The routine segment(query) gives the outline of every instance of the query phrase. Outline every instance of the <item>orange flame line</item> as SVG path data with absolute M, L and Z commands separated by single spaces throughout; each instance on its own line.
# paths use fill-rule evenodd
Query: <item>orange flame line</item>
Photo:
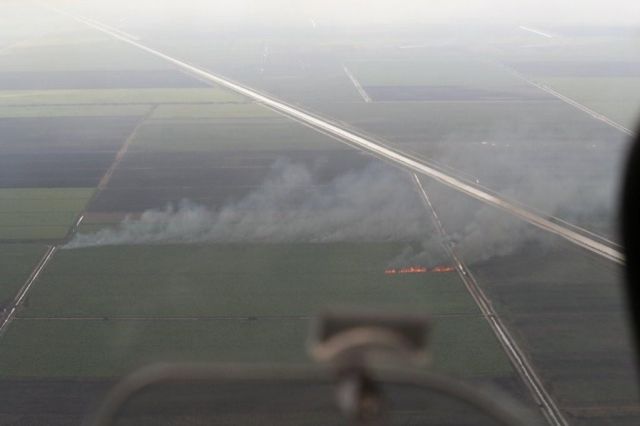
M 413 266 L 402 268 L 390 268 L 385 270 L 384 273 L 388 275 L 401 274 L 423 273 L 432 272 L 437 273 L 450 272 L 454 272 L 455 268 L 451 266 L 438 265 L 430 269 L 426 267 L 422 266 Z

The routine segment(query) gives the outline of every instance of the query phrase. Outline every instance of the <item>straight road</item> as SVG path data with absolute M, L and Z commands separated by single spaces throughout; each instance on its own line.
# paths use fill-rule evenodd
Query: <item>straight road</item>
M 438 216 L 418 176 L 414 173 L 413 178 L 425 205 L 431 214 L 434 225 L 442 238 L 442 245 L 454 262 L 455 267 L 469 292 L 510 359 L 512 364 L 529 390 L 550 425 L 557 426 L 567 426 L 568 423 L 553 399 L 547 391 L 528 360 L 494 310 L 490 300 L 478 284 L 471 272 L 457 254 L 454 246 L 447 237 L 447 233 Z
M 282 114 L 298 120 L 315 129 L 330 135 L 345 143 L 359 148 L 433 179 L 481 201 L 505 211 L 539 228 L 557 235 L 581 247 L 616 263 L 624 263 L 624 256 L 620 251 L 604 243 L 591 238 L 522 207 L 514 205 L 501 197 L 490 193 L 409 157 L 403 153 L 382 145 L 348 130 L 325 118 L 321 118 L 256 90 L 242 85 L 149 47 L 106 26 L 95 20 L 55 8 L 50 8 L 55 11 L 153 55 L 167 61 L 201 79 L 216 84 L 261 103 Z

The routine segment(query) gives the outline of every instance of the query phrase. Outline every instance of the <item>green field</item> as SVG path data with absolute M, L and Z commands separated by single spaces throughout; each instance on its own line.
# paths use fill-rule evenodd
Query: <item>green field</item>
M 141 363 L 163 360 L 181 360 L 227 362 L 306 362 L 305 345 L 312 317 L 328 306 L 368 306 L 380 310 L 403 306 L 403 310 L 431 314 L 433 323 L 433 369 L 463 377 L 509 377 L 512 371 L 507 359 L 456 273 L 386 275 L 383 268 L 405 245 L 401 243 L 337 243 L 333 244 L 234 244 L 200 245 L 122 246 L 59 251 L 30 294 L 16 321 L 3 339 L 9 349 L 0 349 L 0 376 L 58 377 L 107 376 L 120 374 Z
M 48 37 L 30 37 L 29 41 L 24 41 L 10 50 L 10 54 L 0 56 L 0 72 L 50 71 L 109 70 L 153 70 L 171 68 L 168 64 L 160 59 L 148 54 L 141 54 L 136 48 L 128 46 L 107 36 L 102 36 L 78 23 L 71 32 L 63 33 L 63 37 L 47 42 Z M 85 42 L 77 42 L 83 38 Z
M 88 117 L 111 116 L 141 116 L 146 114 L 150 109 L 152 105 L 117 105 L 117 106 L 93 104 L 81 105 L 45 106 L 40 105 L 18 106 L 8 106 L 4 105 L 0 106 L 0 118 L 19 118 L 42 117 Z M 11 99 L 11 95 L 7 95 L 4 99 L 0 95 L 0 104 L 7 99 Z
M 418 309 L 431 314 L 474 314 L 478 312 L 456 273 L 430 274 L 413 274 L 389 276 L 382 273 L 391 260 L 405 248 L 403 244 L 345 243 L 341 244 L 252 244 L 131 246 L 65 250 L 60 251 L 41 279 L 41 283 L 30 295 L 28 307 L 21 316 L 190 316 L 309 316 L 330 304 L 401 305 L 408 309 Z
M 203 118 L 208 119 L 251 118 L 260 118 L 281 117 L 277 113 L 257 103 L 236 103 L 234 104 L 211 104 L 159 105 L 154 111 L 150 118 L 153 119 L 186 119 L 190 120 Z
M 122 374 L 147 363 L 163 361 L 281 363 L 306 363 L 310 361 L 306 349 L 306 341 L 310 328 L 310 321 L 293 319 L 223 320 L 155 320 L 151 321 L 102 319 L 88 320 L 40 320 L 18 319 L 3 338 L 3 343 L 0 347 L 0 377 L 109 377 Z M 437 371 L 468 378 L 490 378 L 510 376 L 512 370 L 504 354 L 498 350 L 496 341 L 488 327 L 478 316 L 437 319 L 433 338 L 433 354 L 432 367 Z
M 98 320 L 66 321 L 16 320 L 3 338 L 3 343 L 0 347 L 0 377 L 109 377 L 123 374 L 134 368 L 150 362 L 165 361 L 242 362 L 301 362 L 306 360 L 304 343 L 308 327 L 307 321 L 289 320 L 245 321 L 188 321 L 168 320 L 144 321 Z
M 386 61 L 373 61 L 353 62 L 348 64 L 352 72 L 363 86 L 453 86 L 495 88 L 504 88 L 521 86 L 524 84 L 514 76 L 504 69 L 496 65 L 460 57 L 443 58 L 440 54 L 439 57 L 431 60 L 417 59 Z M 474 73 L 469 72 L 470 68 Z
M 36 105 L 42 106 L 53 105 L 94 104 L 100 105 L 119 104 L 191 103 L 230 102 L 243 102 L 245 99 L 239 95 L 219 88 L 153 88 L 151 89 L 84 89 L 62 90 L 22 90 L 0 91 L 0 104 L 5 106 Z
M 93 193 L 93 188 L 0 188 L 0 239 L 7 240 L 23 240 L 42 239 L 46 240 L 63 238 L 67 233 L 75 218 L 84 208 Z

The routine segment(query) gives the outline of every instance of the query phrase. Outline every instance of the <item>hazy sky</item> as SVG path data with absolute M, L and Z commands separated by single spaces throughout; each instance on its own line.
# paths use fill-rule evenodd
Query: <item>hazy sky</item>
M 212 20 L 249 17 L 276 20 L 283 18 L 312 18 L 319 21 L 326 20 L 368 23 L 373 22 L 415 21 L 452 23 L 474 21 L 504 23 L 593 24 L 605 25 L 620 24 L 640 24 L 640 0 L 404 0 L 308 0 L 186 0 L 181 1 L 167 0 L 127 0 L 121 8 L 144 10 L 149 14 L 173 19 L 195 14 L 200 17 Z M 113 9 L 115 1 L 104 2 Z

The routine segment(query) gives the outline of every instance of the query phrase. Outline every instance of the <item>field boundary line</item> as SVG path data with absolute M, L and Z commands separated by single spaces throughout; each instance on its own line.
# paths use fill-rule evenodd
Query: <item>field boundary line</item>
M 100 180 L 96 188 L 96 193 L 105 189 L 111 179 L 113 174 L 136 137 L 140 129 L 143 125 L 153 114 L 157 108 L 158 104 L 151 106 L 145 115 L 142 116 L 137 124 L 132 131 L 116 154 L 114 160 L 103 176 Z
M 442 238 L 441 244 L 447 253 L 452 259 L 462 281 L 494 333 L 497 339 L 509 358 L 513 366 L 529 390 L 550 425 L 557 426 L 569 426 L 567 422 L 557 405 L 542 383 L 532 366 L 495 311 L 490 300 L 486 295 L 477 282 L 469 269 L 458 255 L 452 243 L 448 240 L 446 231 L 438 216 L 436 211 L 417 174 L 413 173 L 413 178 L 426 208 L 430 211 L 433 223 Z

